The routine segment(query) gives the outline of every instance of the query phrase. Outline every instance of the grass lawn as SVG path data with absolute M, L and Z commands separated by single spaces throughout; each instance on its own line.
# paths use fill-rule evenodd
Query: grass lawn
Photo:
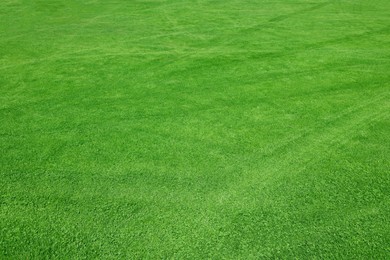
M 384 259 L 390 257 L 390 0 L 284 0 L 278 1 L 260 0 L 0 0 L 0 259 L 63 258 L 71 259 L 112 258 L 186 258 L 190 259 L 315 258 Z

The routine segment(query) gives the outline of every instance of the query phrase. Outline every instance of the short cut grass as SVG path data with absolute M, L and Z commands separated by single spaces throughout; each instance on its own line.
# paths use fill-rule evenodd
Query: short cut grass
M 79 259 L 104 258 L 186 258 L 190 259 L 315 258 L 386 259 L 390 253 L 390 0 L 280 0 L 87 0 L 0 0 L 0 259 L 60 258 Z

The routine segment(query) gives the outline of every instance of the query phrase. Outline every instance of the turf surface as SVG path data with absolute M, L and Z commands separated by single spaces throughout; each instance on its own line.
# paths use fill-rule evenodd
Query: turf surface
M 243 258 L 359 258 L 384 259 L 390 256 L 390 0 L 346 0 L 342 1 L 272 0 L 118 0 L 114 1 L 36 0 L 1 0 L 0 8 L 0 258 Z

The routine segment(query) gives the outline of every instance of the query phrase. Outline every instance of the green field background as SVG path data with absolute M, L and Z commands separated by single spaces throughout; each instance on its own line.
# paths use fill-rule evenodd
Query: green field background
M 390 0 L 279 0 L 106 0 L 0 0 L 0 259 L 89 259 L 93 258 L 154 259 L 166 258 L 189 259 L 254 259 L 264 258 L 389 259 L 390 250 Z

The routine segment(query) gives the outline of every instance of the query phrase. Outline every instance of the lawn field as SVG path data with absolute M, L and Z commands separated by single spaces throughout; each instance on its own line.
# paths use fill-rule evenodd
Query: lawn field
M 390 0 L 123 0 L 0 0 L 0 259 L 117 259 L 261 259 L 265 258 L 390 259 Z

